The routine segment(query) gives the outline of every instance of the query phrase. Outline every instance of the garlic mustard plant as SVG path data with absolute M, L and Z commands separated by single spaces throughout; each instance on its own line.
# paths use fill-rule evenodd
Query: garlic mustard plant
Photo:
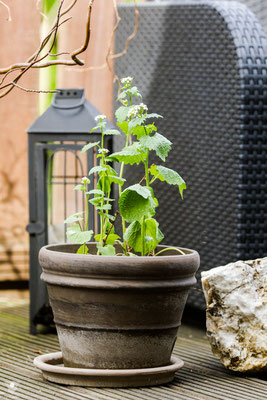
M 73 188 L 82 192 L 86 199 L 86 211 L 74 214 L 64 221 L 68 224 L 67 235 L 69 241 L 80 245 L 77 252 L 81 254 L 88 254 L 87 242 L 94 238 L 97 248 L 97 255 L 154 256 L 166 250 L 155 253 L 156 246 L 160 243 L 164 236 L 155 217 L 158 203 L 154 190 L 154 183 L 159 180 L 171 185 L 176 185 L 182 198 L 186 185 L 183 179 L 177 172 L 162 165 L 165 161 L 171 148 L 172 144 L 168 139 L 158 132 L 153 119 L 163 118 L 157 113 L 148 113 L 148 107 L 144 104 L 133 105 L 133 98 L 142 99 L 141 95 L 137 87 L 132 86 L 133 77 L 121 78 L 121 92 L 117 99 L 122 103 L 115 113 L 118 129 L 106 129 L 106 115 L 99 115 L 95 118 L 96 126 L 90 131 L 101 130 L 101 141 L 86 144 L 80 152 L 84 153 L 93 148 L 98 148 L 99 165 L 90 169 L 88 177 L 83 177 L 80 184 Z M 124 164 L 136 165 L 142 164 L 144 168 L 144 174 L 140 178 L 139 183 L 129 186 L 123 176 Z M 104 136 L 109 135 L 121 135 L 125 135 L 125 146 L 118 152 L 109 155 L 109 150 L 104 147 Z M 100 218 L 100 233 L 95 233 L 89 229 L 89 203 L 94 206 Z M 112 214 L 112 203 L 115 199 L 111 198 L 112 185 L 118 185 L 119 201 L 119 210 Z M 121 218 L 122 228 L 122 237 L 116 234 L 114 225 L 117 218 Z M 88 185 L 93 174 L 98 176 L 96 188 L 88 191 Z M 160 160 L 159 164 L 149 164 L 149 155 L 154 151 Z M 118 162 L 121 166 L 118 174 L 112 166 L 112 162 Z

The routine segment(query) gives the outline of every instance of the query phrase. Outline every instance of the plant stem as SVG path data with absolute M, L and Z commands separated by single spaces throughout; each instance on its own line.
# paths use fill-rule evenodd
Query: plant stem
M 122 216 L 122 232 L 123 236 L 124 236 L 126 229 L 126 225 L 125 220 Z M 123 176 L 124 162 L 122 162 L 120 170 L 120 178 L 124 177 Z M 126 242 L 123 237 L 124 249 L 125 254 L 127 253 Z M 120 197 L 122 192 L 122 188 L 120 184 L 119 186 L 119 199 Z M 126 146 L 127 148 L 129 141 L 129 135 L 127 135 L 126 142 L 125 148 Z
M 145 217 L 143 216 L 141 220 L 141 230 L 142 246 L 142 250 L 141 255 L 144 256 L 145 256 Z
M 175 247 L 169 247 L 161 250 L 157 253 L 154 255 L 156 256 L 166 251 L 170 250 L 174 250 L 178 252 L 183 255 L 185 255 L 185 253 L 181 250 Z
M 85 227 L 85 231 L 89 230 L 88 229 L 89 223 L 89 196 L 90 198 L 89 194 L 86 194 L 86 198 L 87 214 L 86 223 Z
M 146 184 L 148 186 L 150 186 L 149 177 L 148 159 L 149 157 L 149 150 L 147 150 L 146 153 L 146 158 L 144 163 L 145 167 Z

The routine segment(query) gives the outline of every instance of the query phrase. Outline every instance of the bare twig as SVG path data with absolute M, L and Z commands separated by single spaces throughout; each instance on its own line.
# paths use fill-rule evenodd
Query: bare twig
M 8 5 L 1 0 L 0 0 L 0 4 L 6 8 L 7 9 L 8 15 L 7 21 L 10 22 L 12 21 L 10 9 Z
M 59 91 L 55 90 L 43 90 L 29 89 L 25 88 L 20 85 L 17 85 L 19 84 L 13 82 L 13 85 L 18 88 L 22 90 L 27 92 L 40 93 L 56 93 Z
M 91 12 L 94 0 L 90 0 L 88 6 L 88 14 L 86 24 L 86 31 L 84 45 L 70 54 L 71 60 L 57 60 L 59 59 L 45 61 L 46 58 L 51 55 L 52 50 L 55 43 L 59 27 L 70 19 L 69 17 L 62 21 L 60 19 L 71 10 L 77 2 L 77 0 L 73 0 L 71 4 L 66 9 L 62 10 L 64 0 L 61 0 L 58 10 L 56 19 L 48 33 L 42 41 L 39 47 L 32 56 L 29 57 L 25 63 L 16 63 L 6 68 L 0 69 L 0 74 L 5 74 L 0 84 L 0 98 L 5 96 L 15 87 L 31 92 L 35 92 L 54 93 L 54 91 L 43 91 L 31 89 L 26 89 L 17 83 L 27 71 L 32 68 L 45 68 L 54 65 L 67 65 L 71 66 L 78 65 L 84 65 L 84 62 L 77 57 L 77 56 L 85 51 L 89 45 L 90 37 Z M 11 71 L 19 71 L 15 78 L 4 85 L 4 81 Z M 49 48 L 42 56 L 41 53 L 50 41 Z
M 92 7 L 94 2 L 94 0 L 90 0 L 90 2 L 88 8 L 88 13 L 86 27 L 86 31 L 85 40 L 83 46 L 79 49 L 78 49 L 71 54 L 71 59 L 72 57 L 73 61 L 79 65 L 84 65 L 84 62 L 80 60 L 77 56 L 78 55 L 84 52 L 87 48 L 89 43 L 91 30 L 90 28 L 91 16 Z
M 92 70 L 96 70 L 103 69 L 107 67 L 108 67 L 107 57 L 111 59 L 115 59 L 120 57 L 126 54 L 128 50 L 130 43 L 131 40 L 135 37 L 138 30 L 139 24 L 139 11 L 136 1 L 135 4 L 135 24 L 133 32 L 130 34 L 125 43 L 125 46 L 122 52 L 114 54 L 111 53 L 111 50 L 114 37 L 119 24 L 121 19 L 118 13 L 117 5 L 116 0 L 113 0 L 114 8 L 115 10 L 116 22 L 112 32 L 111 37 L 109 41 L 108 52 L 106 58 L 106 62 L 102 64 L 99 66 L 91 66 L 84 68 L 81 69 L 77 72 L 82 72 Z
M 18 82 L 25 73 L 32 68 L 45 68 L 56 65 L 74 66 L 77 65 L 81 66 L 85 63 L 77 56 L 84 52 L 88 47 L 90 40 L 91 28 L 91 14 L 94 0 L 89 0 L 88 5 L 88 13 L 86 23 L 86 28 L 85 37 L 83 45 L 72 53 L 64 52 L 57 54 L 52 54 L 52 50 L 56 40 L 59 28 L 65 23 L 69 21 L 72 17 L 68 17 L 62 20 L 62 17 L 69 13 L 74 7 L 78 0 L 73 0 L 69 6 L 62 10 L 63 6 L 65 0 L 61 0 L 57 13 L 57 16 L 49 31 L 41 42 L 37 50 L 23 63 L 16 63 L 4 68 L 0 68 L 0 75 L 4 75 L 0 83 L 0 98 L 6 96 L 15 87 L 30 92 L 43 93 L 54 93 L 54 91 L 44 91 L 31 89 L 27 89 L 18 84 Z M 120 53 L 112 54 L 112 48 L 115 34 L 118 28 L 120 21 L 116 0 L 112 0 L 115 12 L 116 21 L 109 41 L 107 53 L 104 64 L 97 67 L 82 68 L 81 72 L 94 69 L 102 69 L 106 67 L 113 73 L 113 80 L 118 82 L 119 90 L 120 90 L 119 80 L 114 71 L 110 62 L 126 54 L 128 50 L 130 42 L 135 36 L 137 32 L 139 23 L 139 11 L 135 0 L 135 25 L 133 31 L 126 40 L 124 49 Z M 65 55 L 70 54 L 70 60 L 59 59 L 47 60 L 47 57 L 51 56 L 56 57 L 63 54 Z M 15 77 L 5 84 L 5 81 L 12 72 L 17 73 Z M 9 7 L 1 0 L 0 0 L 0 4 L 6 7 L 10 13 Z M 36 2 L 37 7 L 40 5 L 38 0 Z M 48 50 L 44 49 L 49 46 Z

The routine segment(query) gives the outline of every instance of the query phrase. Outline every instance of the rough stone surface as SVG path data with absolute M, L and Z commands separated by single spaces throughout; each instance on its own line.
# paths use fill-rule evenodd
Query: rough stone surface
M 214 354 L 220 359 L 224 366 L 232 370 L 241 372 L 250 371 L 258 371 L 267 368 L 267 256 L 266 258 L 249 261 L 239 261 L 215 268 L 202 273 L 202 284 L 205 296 L 207 307 L 207 334 Z

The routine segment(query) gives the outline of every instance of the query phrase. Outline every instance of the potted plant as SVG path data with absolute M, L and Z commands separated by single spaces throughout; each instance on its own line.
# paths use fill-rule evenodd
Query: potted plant
M 139 91 L 132 83 L 132 77 L 121 79 L 122 86 L 119 98 L 121 104 L 115 113 L 118 129 L 106 130 L 106 118 L 103 114 L 96 117 L 96 126 L 92 131 L 100 128 L 102 133 L 101 141 L 87 144 L 82 149 L 83 153 L 94 147 L 98 150 L 99 165 L 92 168 L 75 189 L 81 191 L 86 199 L 87 211 L 72 215 L 65 221 L 68 225 L 67 236 L 71 244 L 47 245 L 40 250 L 39 259 L 43 270 L 42 279 L 46 282 L 57 329 L 65 367 L 117 370 L 133 369 L 150 369 L 168 366 L 189 289 L 195 282 L 195 273 L 199 265 L 199 254 L 193 250 L 158 245 L 164 237 L 155 216 L 158 203 L 154 190 L 154 184 L 158 180 L 177 186 L 182 197 L 186 184 L 178 173 L 162 165 L 149 164 L 149 155 L 153 150 L 163 163 L 171 148 L 172 143 L 157 131 L 152 119 L 161 118 L 158 114 L 149 114 L 146 104 L 133 104 L 133 99 L 141 99 Z M 136 184 L 128 187 L 123 175 L 124 164 L 136 165 L 143 164 L 145 173 Z M 122 131 L 126 139 L 125 147 L 121 151 L 110 154 L 104 146 L 105 135 L 120 135 Z M 89 213 L 89 203 L 93 204 L 99 214 L 100 222 L 100 232 L 94 235 L 93 231 L 88 229 Z M 119 198 L 117 211 L 113 214 L 111 193 L 112 185 L 118 185 Z M 97 184 L 93 190 L 88 191 L 89 180 L 95 173 L 98 177 Z M 116 226 L 121 220 L 122 226 L 122 238 L 116 232 Z M 118 174 L 112 166 L 111 162 L 117 162 L 121 165 Z M 93 237 L 96 242 L 89 242 Z

